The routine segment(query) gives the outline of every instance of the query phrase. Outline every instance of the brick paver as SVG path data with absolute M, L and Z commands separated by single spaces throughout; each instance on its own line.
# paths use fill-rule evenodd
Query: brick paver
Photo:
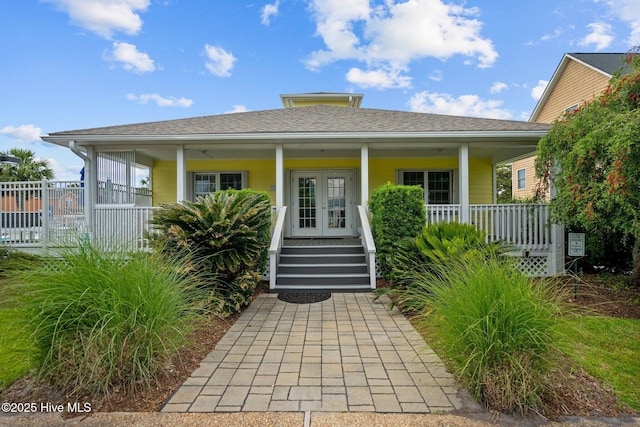
M 366 293 L 334 293 L 329 300 L 312 304 L 292 304 L 277 300 L 277 294 L 259 295 L 201 364 L 164 406 L 162 412 L 286 411 L 341 412 L 348 411 L 403 412 L 422 413 L 452 411 L 462 405 L 455 382 L 440 360 L 398 310 L 387 311 L 385 298 L 373 302 L 373 295 Z

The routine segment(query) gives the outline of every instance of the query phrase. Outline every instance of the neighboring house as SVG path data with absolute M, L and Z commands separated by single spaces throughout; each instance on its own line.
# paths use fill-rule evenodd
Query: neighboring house
M 547 124 L 360 108 L 363 94 L 323 93 L 280 95 L 284 108 L 51 133 L 41 139 L 69 148 L 85 160 L 85 206 L 90 231 L 100 236 L 100 212 L 115 212 L 116 206 L 101 206 L 99 198 L 99 182 L 108 182 L 130 188 L 135 180 L 130 176 L 134 167 L 146 166 L 151 170 L 152 205 L 186 200 L 227 188 L 263 190 L 269 194 L 286 238 L 341 238 L 362 236 L 368 220 L 357 206 L 366 207 L 371 191 L 387 182 L 422 186 L 432 220 L 457 220 L 486 227 L 498 222 L 498 213 L 489 213 L 495 201 L 495 168 L 497 164 L 534 153 L 539 140 L 550 128 Z M 123 212 L 134 207 L 135 200 L 121 201 Z M 497 230 L 487 230 L 492 238 L 500 238 Z M 558 271 L 554 265 L 548 272 Z
M 618 71 L 622 69 L 623 74 L 629 69 L 624 67 L 624 53 L 569 53 L 564 55 L 536 106 L 529 120 L 536 123 L 551 123 L 566 112 L 577 109 L 582 103 L 590 101 L 605 90 L 611 77 Z M 535 193 L 537 182 L 535 175 L 535 157 L 527 157 L 512 163 L 512 197 L 518 199 L 524 199 L 531 198 Z

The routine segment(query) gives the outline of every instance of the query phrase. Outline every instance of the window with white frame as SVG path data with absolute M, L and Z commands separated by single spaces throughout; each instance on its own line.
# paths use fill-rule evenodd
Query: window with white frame
M 398 180 L 401 185 L 416 185 L 424 188 L 424 199 L 427 204 L 450 204 L 454 203 L 453 190 L 453 170 L 401 170 L 398 175 Z
M 517 189 L 519 190 L 526 189 L 526 169 L 519 169 L 517 172 Z
M 578 102 L 564 109 L 564 113 L 571 113 L 577 110 L 578 110 L 579 106 Z
M 194 198 L 203 197 L 211 193 L 222 190 L 233 189 L 239 190 L 247 187 L 247 176 L 246 172 L 232 171 L 234 172 L 197 172 L 193 174 L 193 180 Z

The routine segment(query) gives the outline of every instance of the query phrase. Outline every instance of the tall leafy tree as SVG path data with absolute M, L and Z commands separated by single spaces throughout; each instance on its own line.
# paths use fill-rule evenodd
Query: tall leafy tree
M 539 144 L 536 162 L 536 174 L 540 178 L 542 191 L 552 184 L 556 190 L 556 197 L 551 202 L 553 214 L 566 225 L 583 229 L 591 233 L 606 233 L 611 236 L 622 235 L 633 241 L 633 270 L 631 282 L 640 287 L 640 52 L 636 47 L 626 55 L 625 60 L 631 71 L 624 76 L 619 73 L 613 76 L 607 88 L 600 96 L 558 119 Z
M 504 164 L 496 167 L 497 202 L 501 204 L 511 202 L 512 198 L 512 164 Z
M 27 149 L 13 148 L 7 151 L 0 152 L 1 156 L 10 156 L 18 158 L 22 161 L 18 164 L 6 162 L 0 164 L 0 181 L 6 182 L 29 181 L 38 181 L 44 179 L 52 179 L 54 174 L 47 161 L 42 159 L 36 159 L 34 152 Z

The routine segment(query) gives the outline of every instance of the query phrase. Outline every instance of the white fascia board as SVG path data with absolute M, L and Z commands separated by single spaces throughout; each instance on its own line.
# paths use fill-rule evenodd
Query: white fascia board
M 334 140 L 374 141 L 379 140 L 450 140 L 455 141 L 464 140 L 470 143 L 475 139 L 487 140 L 522 139 L 534 139 L 546 136 L 547 130 L 537 130 L 535 131 L 491 131 L 447 132 L 364 132 L 356 133 L 352 132 L 300 133 L 285 133 L 215 134 L 154 135 L 70 135 L 42 136 L 44 141 L 66 146 L 70 140 L 74 140 L 80 146 L 96 143 L 145 143 L 167 145 L 188 142 L 255 141 L 268 141 L 273 142 L 294 141 L 298 143 L 315 143 L 319 140 L 330 142 Z

